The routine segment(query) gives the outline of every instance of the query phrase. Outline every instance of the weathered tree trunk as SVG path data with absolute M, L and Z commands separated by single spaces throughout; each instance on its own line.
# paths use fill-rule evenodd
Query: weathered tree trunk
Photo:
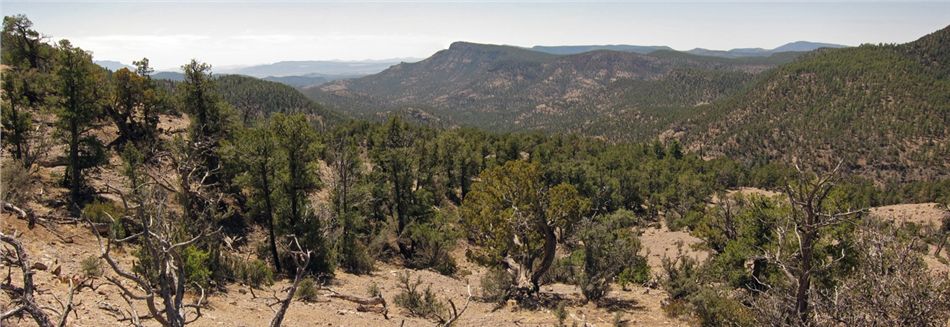
M 262 178 L 262 184 L 264 193 L 265 201 L 266 218 L 268 222 L 270 248 L 276 271 L 280 272 L 281 268 L 278 251 L 277 249 L 276 238 L 274 215 L 274 209 L 271 196 L 271 191 L 268 178 L 267 177 L 267 169 L 264 163 L 261 163 L 260 171 Z
M 813 250 L 815 234 L 811 232 L 805 232 L 802 236 L 801 244 L 802 248 L 800 273 L 798 277 L 798 285 L 796 293 L 796 309 L 800 322 L 805 326 L 810 320 L 809 295 L 812 271 Z
M 78 121 L 77 123 L 74 118 L 69 121 L 70 138 L 69 143 L 69 175 L 70 197 L 70 211 L 74 216 L 78 216 L 80 213 L 79 205 L 80 201 L 81 171 L 79 163 L 79 130 Z
M 535 292 L 539 291 L 539 284 L 540 280 L 554 262 L 557 243 L 557 238 L 553 227 L 543 223 L 541 227 L 545 238 L 543 248 L 543 252 L 540 264 L 536 269 L 531 277 L 531 282 L 533 287 L 533 291 Z

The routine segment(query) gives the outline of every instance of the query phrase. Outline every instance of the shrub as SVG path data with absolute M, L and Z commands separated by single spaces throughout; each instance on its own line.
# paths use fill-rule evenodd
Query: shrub
M 638 254 L 641 247 L 638 237 L 628 228 L 614 221 L 602 218 L 588 223 L 579 234 L 584 245 L 582 271 L 576 278 L 576 282 L 586 299 L 596 301 L 602 299 L 609 291 L 610 283 L 626 271 L 631 280 L 635 277 L 645 279 L 644 275 L 649 274 L 645 259 Z
M 413 280 L 407 271 L 399 277 L 402 289 L 400 293 L 396 295 L 394 302 L 399 306 L 407 310 L 412 315 L 427 318 L 436 318 L 442 315 L 446 310 L 445 304 L 437 298 L 431 289 L 431 285 L 426 286 L 424 290 L 419 289 L 422 283 L 420 277 Z
M 82 272 L 85 277 L 101 277 L 103 273 L 102 268 L 100 264 L 100 258 L 96 256 L 89 256 L 81 261 L 81 268 Z
M 690 302 L 696 315 L 699 319 L 702 326 L 751 326 L 755 325 L 755 320 L 748 308 L 738 301 L 713 289 L 708 288 L 704 288 L 690 298 Z
M 377 283 L 376 282 L 372 282 L 367 288 L 367 293 L 368 293 L 370 297 L 382 297 L 382 294 L 380 289 Z
M 675 260 L 665 256 L 662 260 L 663 274 L 661 277 L 661 285 L 668 294 L 671 300 L 685 300 L 690 296 L 698 292 L 700 288 L 698 264 L 696 260 L 681 254 Z
M 481 278 L 480 283 L 482 294 L 481 298 L 483 301 L 497 303 L 503 303 L 509 299 L 512 293 L 514 286 L 514 277 L 509 273 L 503 269 L 495 268 L 489 271 Z
M 553 311 L 554 316 L 557 320 L 557 326 L 562 327 L 566 326 L 565 322 L 568 315 L 566 308 L 566 301 L 560 301 Z
M 18 205 L 23 203 L 29 195 L 33 194 L 32 187 L 32 180 L 30 171 L 17 161 L 7 161 L 2 163 L 2 167 L 0 167 L 0 179 L 3 183 L 3 187 L 0 187 L 0 197 L 3 201 L 13 203 Z
M 121 219 L 125 213 L 123 208 L 117 206 L 113 203 L 108 201 L 103 202 L 98 200 L 84 206 L 81 214 L 94 223 L 101 224 L 108 224 L 111 231 L 117 239 L 125 237 L 126 231 Z M 105 233 L 105 231 L 100 229 L 100 232 Z
M 407 231 L 409 240 L 413 247 L 413 256 L 407 260 L 407 267 L 418 269 L 423 268 L 430 268 L 444 275 L 453 275 L 457 270 L 457 265 L 450 253 L 456 244 L 459 234 L 449 220 L 449 214 L 438 212 L 432 222 L 416 223 L 409 226 Z
M 623 318 L 623 313 L 619 311 L 614 314 L 611 324 L 611 325 L 615 327 L 623 327 L 628 325 L 626 320 L 624 319 Z
M 311 278 L 308 277 L 301 280 L 296 291 L 295 296 L 298 300 L 301 300 L 307 302 L 312 302 L 316 301 L 318 296 L 317 289 L 315 281 Z
M 226 264 L 232 273 L 232 278 L 252 287 L 258 288 L 263 285 L 271 285 L 274 281 L 274 273 L 270 266 L 264 260 L 256 259 L 244 260 L 233 256 L 226 260 Z
M 584 253 L 583 249 L 572 251 L 569 255 L 559 258 L 557 258 L 543 278 L 545 283 L 549 283 L 554 282 L 570 284 L 576 284 L 579 276 L 581 275 L 584 263 Z
M 345 270 L 350 273 L 361 275 L 370 273 L 374 268 L 374 259 L 369 253 L 367 248 L 362 242 L 358 241 L 355 235 L 350 234 L 344 237 L 340 248 L 340 266 Z
M 209 252 L 200 249 L 194 245 L 190 245 L 182 251 L 182 261 L 184 265 L 185 276 L 188 283 L 196 283 L 204 287 L 208 286 L 210 282 L 211 272 L 209 268 L 209 260 L 210 256 Z

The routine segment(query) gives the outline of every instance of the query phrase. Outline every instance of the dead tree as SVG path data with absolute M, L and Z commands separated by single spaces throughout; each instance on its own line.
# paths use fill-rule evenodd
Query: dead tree
M 862 213 L 864 209 L 839 212 L 831 212 L 827 200 L 839 177 L 838 173 L 841 166 L 840 161 L 831 172 L 816 177 L 803 171 L 796 162 L 797 178 L 786 185 L 785 189 L 791 208 L 791 212 L 785 224 L 777 228 L 778 245 L 774 253 L 769 253 L 770 261 L 778 266 L 790 281 L 794 294 L 794 304 L 788 317 L 796 320 L 795 324 L 812 325 L 811 295 L 812 291 L 812 279 L 817 271 L 824 269 L 816 260 L 816 246 L 823 232 L 828 228 L 837 225 Z M 783 249 L 794 249 L 791 253 L 782 253 Z
M 124 221 L 130 222 L 138 232 L 121 239 L 111 235 L 104 240 L 91 221 L 87 221 L 94 232 L 100 246 L 101 256 L 108 264 L 117 276 L 104 277 L 110 284 L 120 289 L 122 295 L 130 307 L 130 320 L 135 325 L 139 319 L 153 319 L 163 326 L 180 327 L 192 322 L 201 317 L 201 309 L 205 303 L 205 291 L 199 284 L 193 284 L 201 290 L 198 298 L 192 303 L 184 303 L 187 281 L 182 254 L 185 248 L 218 233 L 220 229 L 213 231 L 202 230 L 196 233 L 190 230 L 178 215 L 168 210 L 168 194 L 146 182 L 136 186 L 129 201 L 125 194 L 119 193 L 126 210 L 132 216 L 122 217 Z M 114 245 L 136 241 L 143 254 L 150 258 L 140 263 L 141 273 L 133 273 L 120 266 L 110 253 Z M 147 314 L 140 316 L 135 312 L 133 302 L 144 301 L 148 310 Z M 135 288 L 126 287 L 123 281 L 132 282 Z M 190 237 L 185 237 L 181 235 L 195 235 Z M 114 221 L 117 217 L 108 217 Z
M 298 241 L 294 238 L 294 243 L 298 250 L 292 253 L 296 266 L 296 271 L 294 281 L 287 291 L 286 295 L 283 299 L 279 301 L 280 307 L 275 311 L 275 315 L 272 320 L 269 326 L 272 327 L 277 327 L 281 326 L 284 317 L 291 303 L 299 285 L 305 274 L 311 258 L 311 251 L 304 251 L 300 246 Z
M 37 290 L 33 280 L 34 270 L 29 257 L 22 243 L 13 235 L 6 235 L 0 231 L 0 241 L 11 246 L 11 251 L 2 253 L 2 263 L 9 266 L 17 266 L 21 270 L 23 281 L 23 287 L 14 286 L 8 276 L 6 283 L 0 285 L 0 289 L 8 293 L 14 299 L 15 307 L 7 311 L 0 313 L 0 325 L 6 320 L 25 312 L 31 316 L 38 326 L 43 327 L 57 326 L 62 327 L 66 326 L 69 315 L 74 310 L 73 295 L 86 287 L 93 288 L 90 280 L 86 279 L 78 281 L 69 280 L 69 292 L 65 303 L 61 302 L 62 310 L 55 325 L 46 311 L 51 309 L 45 308 L 38 304 L 34 295 Z
M 941 252 L 946 245 L 947 242 L 950 237 L 950 203 L 947 206 L 947 212 L 945 213 L 941 223 L 941 225 L 937 233 L 940 240 L 934 253 L 934 256 L 939 258 Z

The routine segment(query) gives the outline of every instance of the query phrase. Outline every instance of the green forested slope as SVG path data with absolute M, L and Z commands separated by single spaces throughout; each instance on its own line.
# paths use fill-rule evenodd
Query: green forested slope
M 925 180 L 950 175 L 950 78 L 947 67 L 950 62 L 949 29 L 945 28 L 911 43 L 900 45 L 865 45 L 854 48 L 818 51 L 770 72 L 746 92 L 710 107 L 701 117 L 674 125 L 676 130 L 686 130 L 686 138 L 694 148 L 702 149 L 709 155 L 720 155 L 758 162 L 777 160 L 789 161 L 795 158 L 815 164 L 828 164 L 843 159 L 848 169 L 878 180 L 908 179 Z
M 752 80 L 756 74 L 793 59 L 794 55 L 785 54 L 761 58 L 736 59 L 705 57 L 671 51 L 659 51 L 649 55 L 612 51 L 593 51 L 574 55 L 560 56 L 515 47 L 458 42 L 422 62 L 397 65 L 381 73 L 353 80 L 335 82 L 304 90 L 308 96 L 352 116 L 364 118 L 379 118 L 393 112 L 408 112 L 419 121 L 438 122 L 441 126 L 463 125 L 502 131 L 530 129 L 558 132 L 570 132 L 613 139 L 648 139 L 653 137 L 676 117 L 696 106 L 731 95 Z
M 339 116 L 335 113 L 326 109 L 309 99 L 292 87 L 280 83 L 239 75 L 221 75 L 215 79 L 215 84 L 219 93 L 224 100 L 237 110 L 240 119 L 246 123 L 269 114 L 278 112 L 287 113 L 302 113 L 312 116 L 318 116 L 322 122 L 326 123 L 338 120 Z

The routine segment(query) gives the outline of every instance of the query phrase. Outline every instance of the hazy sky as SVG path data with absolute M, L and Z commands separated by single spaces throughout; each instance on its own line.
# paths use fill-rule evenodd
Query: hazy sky
M 91 51 L 98 60 L 117 60 L 127 63 L 147 55 L 157 68 L 177 67 L 193 57 L 217 66 L 267 63 L 284 60 L 375 59 L 401 57 L 426 57 L 458 40 L 523 46 L 544 45 L 595 44 L 667 45 L 677 49 L 755 47 L 772 48 L 791 41 L 804 40 L 845 44 L 907 42 L 950 24 L 950 0 L 934 2 L 885 2 L 849 1 L 827 2 L 699 1 L 670 3 L 618 1 L 610 2 L 520 1 L 516 2 L 432 1 L 376 1 L 372 2 L 312 1 L 87 1 L 67 2 L 2 0 L 0 9 L 4 15 L 26 13 L 38 30 L 54 39 L 67 38 L 77 45 Z

